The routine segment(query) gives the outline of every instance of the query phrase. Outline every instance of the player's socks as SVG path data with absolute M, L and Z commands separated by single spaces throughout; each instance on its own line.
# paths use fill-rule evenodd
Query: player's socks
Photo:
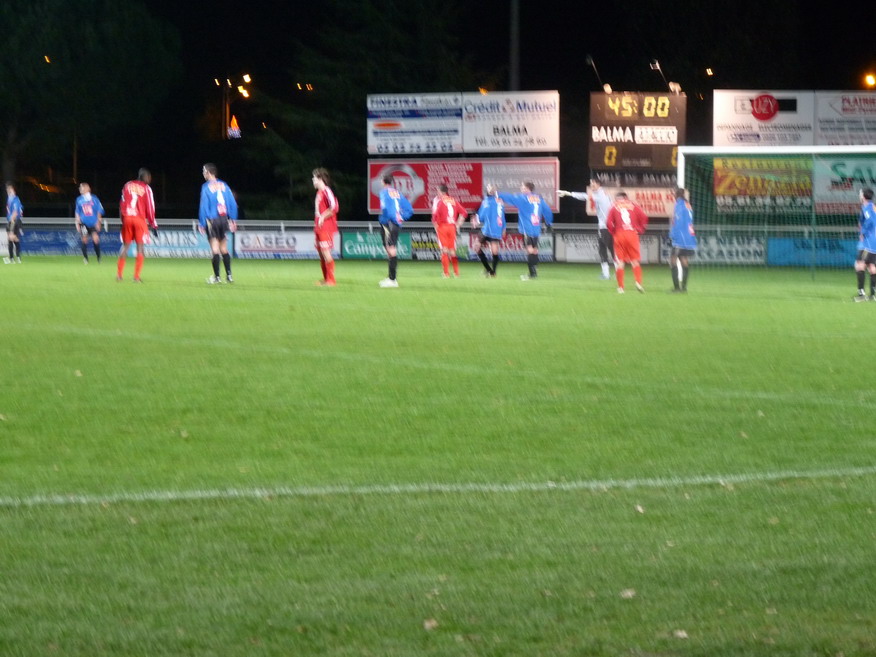
M 537 277 L 537 269 L 538 255 L 531 253 L 527 255 L 527 261 L 529 272 L 530 278 Z
M 17 259 L 20 261 L 21 253 L 21 245 L 20 241 L 17 241 L 13 244 L 15 244 L 15 250 Z
M 441 258 L 442 267 L 444 276 L 447 277 L 449 276 L 449 259 L 447 253 L 442 253 Z
M 678 268 L 674 266 L 670 266 L 673 286 L 676 290 L 680 289 L 679 278 Z
M 483 250 L 477 251 L 477 254 L 479 259 L 487 272 L 491 272 L 491 269 L 487 259 L 486 255 Z
M 221 259 L 219 254 L 212 254 L 212 267 L 214 274 L 214 276 L 218 279 L 220 275 L 220 259 Z
M 876 274 L 871 273 L 870 278 L 870 294 L 871 298 L 875 293 L 876 295 Z
M 620 268 L 616 268 L 616 276 L 619 289 L 624 289 L 624 276 L 625 270 Z
M 642 285 L 642 269 L 640 265 L 638 265 L 633 267 L 634 278 L 636 282 L 640 285 Z
M 608 262 L 602 262 L 601 265 L 602 273 L 603 277 L 607 279 L 610 275 L 609 264 Z
M 396 280 L 397 268 L 397 263 L 398 259 L 397 256 L 389 257 L 389 269 L 388 276 L 390 280 Z
M 228 252 L 222 255 L 222 260 L 225 271 L 227 276 L 231 276 L 231 256 Z
M 335 272 L 335 260 L 331 260 L 326 263 L 327 278 L 326 279 L 328 283 L 334 284 L 336 283 L 335 276 L 334 272 Z
M 323 277 L 323 280 L 327 280 L 327 268 L 326 263 L 321 254 L 320 255 L 320 264 Z
M 8 250 L 10 262 L 14 257 L 14 242 L 9 240 L 8 245 Z
M 857 281 L 857 286 L 858 290 L 862 292 L 864 288 L 865 273 L 862 269 L 861 271 L 856 271 Z M 11 256 L 11 250 L 10 252 L 10 258 Z
M 497 268 L 497 267 L 500 260 L 500 256 L 501 255 L 497 254 L 493 256 L 492 261 L 492 272 L 495 276 Z
M 134 277 L 135 281 L 140 279 L 144 261 L 145 257 L 143 253 L 139 252 L 136 257 L 135 264 Z
M 451 262 L 453 267 L 454 273 L 458 278 L 459 274 L 459 264 L 458 257 L 454 255 L 453 257 L 452 255 Z
M 94 251 L 98 261 L 100 261 L 101 257 L 101 248 L 99 243 L 94 243 Z
M 83 257 L 86 261 L 88 260 L 87 243 L 81 243 L 81 249 Z
M 120 253 L 117 268 L 117 278 L 120 279 L 122 278 L 125 267 L 126 262 L 125 251 L 124 246 Z
M 687 285 L 689 274 L 689 267 L 683 265 L 682 269 L 682 273 L 681 290 L 687 290 Z

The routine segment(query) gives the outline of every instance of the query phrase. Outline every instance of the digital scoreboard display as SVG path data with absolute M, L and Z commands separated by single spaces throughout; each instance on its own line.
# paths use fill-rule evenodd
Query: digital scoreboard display
M 683 94 L 664 93 L 626 92 L 612 93 L 592 92 L 590 103 L 589 167 L 601 171 L 644 170 L 672 170 L 676 168 L 678 146 L 684 144 L 685 137 L 687 97 Z

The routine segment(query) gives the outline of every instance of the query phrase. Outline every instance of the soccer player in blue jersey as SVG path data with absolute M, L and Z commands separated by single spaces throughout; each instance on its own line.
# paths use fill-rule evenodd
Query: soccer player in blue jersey
M 607 216 L 613 205 L 612 201 L 598 180 L 592 178 L 588 192 L 571 192 L 564 190 L 558 190 L 558 197 L 569 196 L 577 200 L 586 202 L 588 199 L 592 201 L 596 209 L 598 226 L 597 231 L 597 242 L 602 272 L 601 277 L 604 281 L 610 279 L 610 265 L 615 260 L 612 234 L 607 229 Z
M 20 238 L 23 233 L 22 224 L 23 207 L 12 182 L 6 182 L 7 199 L 6 210 L 8 249 L 9 258 L 4 258 L 4 264 L 21 263 L 21 249 Z
M 853 298 L 856 302 L 871 300 L 876 300 L 876 210 L 873 203 L 874 193 L 871 188 L 863 188 L 859 196 L 862 207 L 859 217 L 860 233 L 859 248 L 855 264 L 858 292 Z M 870 272 L 870 296 L 866 295 L 864 290 L 865 270 Z
M 673 284 L 673 293 L 687 293 L 687 284 L 689 273 L 689 258 L 694 255 L 697 245 L 697 240 L 693 225 L 692 209 L 686 198 L 686 191 L 682 188 L 676 188 L 675 193 L 676 201 L 673 215 L 670 219 L 670 238 L 672 246 L 669 263 Z
M 485 275 L 489 277 L 495 277 L 500 259 L 499 250 L 500 244 L 506 233 L 506 221 L 504 203 L 498 196 L 498 189 L 493 185 L 487 185 L 486 194 L 477 212 L 473 218 L 474 225 L 480 225 L 481 229 L 477 254 L 485 269 Z M 489 246 L 492 256 L 492 265 L 488 261 L 484 250 L 485 246 Z
M 537 278 L 538 246 L 543 221 L 549 225 L 553 224 L 553 215 L 547 203 L 541 195 L 535 193 L 535 184 L 529 181 L 521 183 L 520 194 L 499 193 L 499 198 L 507 204 L 514 205 L 518 210 L 518 231 L 523 235 L 527 254 L 528 274 L 521 275 L 521 280 L 528 280 Z
M 221 283 L 220 272 L 220 258 L 226 273 L 226 282 L 233 283 L 231 268 L 231 257 L 228 251 L 227 234 L 235 231 L 238 214 L 238 208 L 235 197 L 226 183 L 217 178 L 218 169 L 215 164 L 208 163 L 203 166 L 202 173 L 206 182 L 202 185 L 199 210 L 200 231 L 207 234 L 211 246 L 213 275 L 206 280 L 208 284 Z
M 394 186 L 392 175 L 387 175 L 382 178 L 383 186 L 380 195 L 380 211 L 379 220 L 383 234 L 383 241 L 389 262 L 388 267 L 388 277 L 379 282 L 379 286 L 385 288 L 398 287 L 397 277 L 397 245 L 402 223 L 413 215 L 413 209 L 410 203 Z
M 79 186 L 80 196 L 76 199 L 75 210 L 75 221 L 77 233 L 81 234 L 81 249 L 85 265 L 89 263 L 87 247 L 89 238 L 91 238 L 98 264 L 101 260 L 100 233 L 104 209 L 99 199 L 91 193 L 90 185 L 83 181 Z

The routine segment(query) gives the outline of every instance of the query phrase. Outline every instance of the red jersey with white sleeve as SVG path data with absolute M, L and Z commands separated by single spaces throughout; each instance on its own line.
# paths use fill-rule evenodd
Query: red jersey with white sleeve
M 337 230 L 337 214 L 339 210 L 339 204 L 337 198 L 329 187 L 325 187 L 317 192 L 315 199 L 315 230 L 321 233 L 326 233 L 333 236 Z M 319 218 L 327 211 L 331 212 L 324 219 L 321 228 L 319 224 Z
M 617 200 L 608 214 L 606 224 L 608 230 L 613 235 L 626 231 L 631 231 L 637 234 L 644 234 L 649 219 L 640 206 L 628 200 Z
M 436 226 L 452 224 L 456 224 L 457 217 L 461 215 L 467 216 L 467 212 L 463 206 L 455 199 L 449 196 L 438 196 L 433 200 L 432 209 L 432 221 Z
M 134 180 L 124 184 L 120 205 L 120 216 L 125 217 L 145 219 L 151 228 L 157 228 L 154 199 L 151 187 L 143 181 Z

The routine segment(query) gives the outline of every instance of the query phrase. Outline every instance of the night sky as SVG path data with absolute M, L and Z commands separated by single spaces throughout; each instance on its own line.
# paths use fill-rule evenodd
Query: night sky
M 688 144 L 711 143 L 711 88 L 860 89 L 864 71 L 876 65 L 876 51 L 871 31 L 852 10 L 838 7 L 833 15 L 825 4 L 816 13 L 803 3 L 738 1 L 732 5 L 704 0 L 698 3 L 665 1 L 658 11 L 640 11 L 640 1 L 592 2 L 561 2 L 520 0 L 520 89 L 559 89 L 564 117 L 561 162 L 568 157 L 567 146 L 578 151 L 588 127 L 589 92 L 602 88 L 586 59 L 591 54 L 603 82 L 609 82 L 615 90 L 665 90 L 665 82 L 648 64 L 658 58 L 668 79 L 678 81 L 689 97 Z M 113 159 L 90 159 L 86 144 L 82 166 L 107 167 L 139 161 L 174 173 L 173 165 L 193 168 L 193 183 L 200 174 L 196 164 L 213 155 L 199 143 L 195 125 L 215 89 L 213 77 L 251 73 L 256 84 L 277 97 L 291 89 L 297 75 L 289 43 L 292 37 L 307 40 L 327 18 L 325 7 L 286 0 L 217 1 L 205 3 L 160 0 L 148 4 L 150 11 L 178 28 L 182 41 L 183 77 L 146 132 L 130 131 Z M 509 2 L 500 0 L 448 0 L 443 4 L 456 19 L 453 30 L 462 51 L 480 70 L 501 70 L 506 84 L 509 59 Z M 704 68 L 713 67 L 716 76 L 707 79 Z M 422 91 L 411 81 L 410 92 Z M 363 97 L 363 152 L 365 114 Z

